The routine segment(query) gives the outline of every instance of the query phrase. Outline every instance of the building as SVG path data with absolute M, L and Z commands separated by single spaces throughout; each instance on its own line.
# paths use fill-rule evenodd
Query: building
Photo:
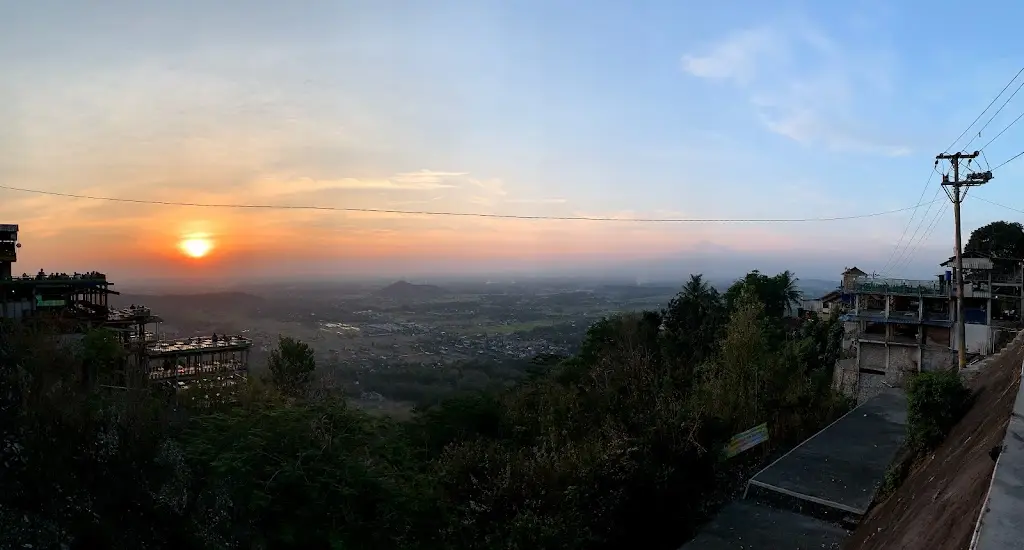
M 978 355 L 988 355 L 998 350 L 1021 326 L 1021 312 L 1024 307 L 1024 263 L 1019 259 L 974 256 L 962 258 L 964 286 L 964 313 L 967 353 Z M 955 258 L 951 258 L 942 266 L 948 268 L 949 277 L 955 280 Z M 954 284 L 952 292 L 955 297 L 957 289 Z M 954 331 L 954 343 L 957 338 Z
M 44 317 L 55 324 L 68 342 L 90 329 L 100 327 L 114 331 L 127 351 L 123 379 L 125 386 L 145 385 L 167 387 L 177 391 L 200 386 L 217 393 L 245 378 L 248 374 L 251 340 L 240 336 L 213 335 L 166 341 L 160 339 L 160 325 L 163 320 L 144 306 L 134 304 L 126 308 L 112 309 L 107 302 L 110 294 L 118 294 L 104 273 L 93 272 L 66 274 L 40 272 L 34 275 L 14 275 L 13 265 L 17 260 L 19 226 L 11 224 L 0 224 L 0 317 L 22 322 L 35 318 Z
M 107 302 L 109 294 L 117 294 L 104 274 L 95 271 L 69 274 L 39 272 L 33 275 L 26 274 L 16 275 L 13 266 L 17 259 L 19 226 L 12 224 L 0 224 L 0 318 L 21 319 L 44 314 L 56 319 L 67 325 L 70 332 L 78 331 L 85 327 L 104 323 L 107 315 Z
M 168 341 L 156 341 L 145 345 L 146 371 L 150 382 L 176 392 L 184 391 L 196 387 L 215 387 L 215 391 L 234 385 L 248 376 L 249 364 L 249 354 L 252 347 L 252 340 L 244 337 L 212 334 L 212 336 L 195 337 Z
M 842 295 L 849 294 L 853 299 L 853 307 L 841 317 L 847 328 L 847 348 L 855 359 L 848 359 L 837 364 L 835 386 L 863 401 L 885 387 L 899 387 L 908 373 L 956 368 L 959 345 L 956 328 L 956 310 L 955 259 L 942 263 L 944 272 L 933 280 L 882 279 L 869 277 L 855 268 L 845 272 L 841 288 L 823 298 L 823 312 L 833 307 L 846 308 Z M 1021 312 L 1024 308 L 1024 262 L 1018 259 L 979 257 L 963 257 L 965 346 L 969 359 L 994 353 L 1023 326 Z
M 844 274 L 844 283 L 840 293 L 852 295 L 853 308 L 841 317 L 847 327 L 847 346 L 857 360 L 845 362 L 836 385 L 844 387 L 861 402 L 873 396 L 886 387 L 900 387 L 907 373 L 947 369 L 956 364 L 955 350 L 951 345 L 954 305 L 948 274 L 932 280 L 916 280 L 871 278 L 860 275 L 847 279 Z

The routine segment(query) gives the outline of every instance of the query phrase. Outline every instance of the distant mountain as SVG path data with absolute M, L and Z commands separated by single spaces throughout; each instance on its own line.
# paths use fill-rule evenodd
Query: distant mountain
M 816 299 L 836 289 L 840 286 L 840 281 L 833 281 L 818 279 L 799 279 L 798 286 L 806 299 Z
M 372 294 L 377 297 L 398 300 L 416 300 L 429 299 L 449 294 L 446 290 L 438 286 L 427 284 L 414 284 L 403 280 L 394 283 L 376 291 Z

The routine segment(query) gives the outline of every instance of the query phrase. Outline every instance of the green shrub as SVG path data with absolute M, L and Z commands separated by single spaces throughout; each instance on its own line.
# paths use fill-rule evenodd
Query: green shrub
M 970 391 L 964 386 L 957 372 L 927 372 L 916 375 L 912 380 L 908 389 L 908 441 L 914 449 L 921 452 L 931 450 L 940 444 L 959 420 L 968 407 Z

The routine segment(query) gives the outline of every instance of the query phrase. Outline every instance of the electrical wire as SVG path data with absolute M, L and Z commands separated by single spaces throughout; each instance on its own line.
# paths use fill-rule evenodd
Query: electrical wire
M 931 221 L 925 231 L 913 246 L 910 253 L 898 265 L 891 270 L 895 274 L 899 274 L 910 265 L 921 249 L 921 245 L 931 236 L 943 214 L 947 212 L 951 204 L 947 202 L 943 207 L 937 210 Z
M 79 199 L 153 205 L 210 208 L 292 210 L 308 210 L 436 216 L 451 216 L 510 219 L 620 222 L 675 223 L 794 223 L 840 221 L 877 217 L 907 211 L 921 207 L 926 203 L 885 211 L 854 215 L 812 218 L 725 218 L 711 219 L 689 218 L 625 218 L 578 216 L 557 216 L 498 214 L 460 212 L 406 210 L 300 205 L 246 204 L 181 202 L 107 197 L 66 193 L 22 188 L 0 185 L 0 189 L 29 193 Z
M 1009 159 L 1001 163 L 994 168 L 991 169 L 991 171 L 994 171 L 1001 167 L 1018 158 L 1024 155 L 1024 151 L 1022 151 Z
M 902 252 L 898 254 L 896 258 L 888 268 L 881 271 L 887 275 L 902 268 L 902 264 L 907 260 L 908 256 L 915 253 L 915 246 L 919 246 L 927 233 L 927 229 L 921 235 L 921 239 L 917 240 L 915 245 L 915 241 L 925 224 L 931 209 L 930 205 L 922 216 L 910 238 L 905 244 Z M 933 203 L 939 200 L 939 195 L 943 192 L 940 186 L 933 195 L 932 202 Z M 940 207 L 939 211 L 943 210 Z
M 986 199 L 982 197 L 975 196 L 974 198 L 981 201 L 1013 211 L 1019 213 L 1024 214 L 1024 210 L 1019 209 L 1012 207 Z
M 907 233 L 915 218 L 917 213 L 916 209 L 911 215 L 901 235 L 885 263 L 880 271 L 884 273 L 890 266 L 897 254 L 903 241 L 906 237 Z M 923 199 L 934 174 L 930 173 L 928 178 L 919 196 L 918 203 L 920 204 Z M 922 222 L 927 213 L 927 211 L 922 218 Z
M 965 129 L 962 133 L 955 138 L 944 150 L 947 152 L 968 133 L 971 129 L 989 110 L 1024 71 L 1023 66 L 1011 79 L 979 114 Z M 913 223 L 917 213 L 916 209 L 908 220 L 889 257 L 886 261 L 881 270 L 883 273 L 893 267 L 894 258 L 896 258 L 902 244 L 904 256 L 910 246 L 910 241 L 904 244 L 904 240 L 910 227 Z M 918 203 L 920 204 L 924 197 L 934 174 L 930 173 L 919 195 Z M 915 230 L 915 236 L 923 225 L 930 211 L 930 202 L 929 207 L 922 216 Z M 984 130 L 984 126 L 978 133 Z M 900 260 L 895 260 L 898 264 Z M 990 124 L 992 119 L 988 120 Z M 912 235 L 911 241 L 914 239 Z M 1012 94 L 1009 99 L 1012 99 Z M 992 118 L 996 116 L 994 114 Z M 1005 107 L 1005 102 L 1003 106 Z
M 974 126 L 1008 88 L 1024 71 L 1024 66 L 1018 72 L 993 99 L 979 115 L 972 122 L 944 151 L 948 153 L 951 148 L 962 138 L 966 135 L 970 128 Z
M 1005 127 L 994 137 L 983 145 L 979 150 L 982 151 L 998 138 L 1017 122 L 1024 116 L 1024 111 L 1021 114 Z
M 1021 89 L 1024 85 L 1024 79 L 1015 90 L 1000 107 L 978 131 L 961 149 L 965 149 L 978 138 L 981 134 L 1006 106 Z M 1016 79 L 1015 75 L 1014 79 Z

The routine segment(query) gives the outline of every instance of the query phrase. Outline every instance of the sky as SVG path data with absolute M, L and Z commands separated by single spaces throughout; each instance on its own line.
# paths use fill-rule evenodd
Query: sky
M 699 270 L 721 275 L 790 268 L 802 276 L 836 278 L 845 265 L 901 277 L 930 278 L 952 251 L 953 216 L 933 170 L 934 157 L 960 135 L 1020 68 L 1024 43 L 1013 39 L 1024 4 L 1006 1 L 965 9 L 961 2 L 843 2 L 515 1 L 147 1 L 37 1 L 0 3 L 0 186 L 139 201 L 299 206 L 546 216 L 709 219 L 824 218 L 877 213 L 929 203 L 915 210 L 854 220 L 789 223 L 658 223 L 504 219 L 322 210 L 208 208 L 79 199 L 0 189 L 0 223 L 19 223 L 22 246 L 15 272 L 102 270 L 114 278 L 170 278 L 336 276 L 352 274 L 610 272 L 647 277 Z M 964 234 L 995 219 L 1019 220 L 1024 209 L 1024 159 L 997 169 L 992 183 L 972 191 L 963 207 Z M 1023 123 L 1011 127 L 983 151 L 992 168 L 1024 149 Z M 1024 93 L 1013 99 L 966 149 L 979 148 L 1024 111 Z M 186 258 L 179 243 L 188 238 L 207 239 L 213 248 L 202 259 Z

